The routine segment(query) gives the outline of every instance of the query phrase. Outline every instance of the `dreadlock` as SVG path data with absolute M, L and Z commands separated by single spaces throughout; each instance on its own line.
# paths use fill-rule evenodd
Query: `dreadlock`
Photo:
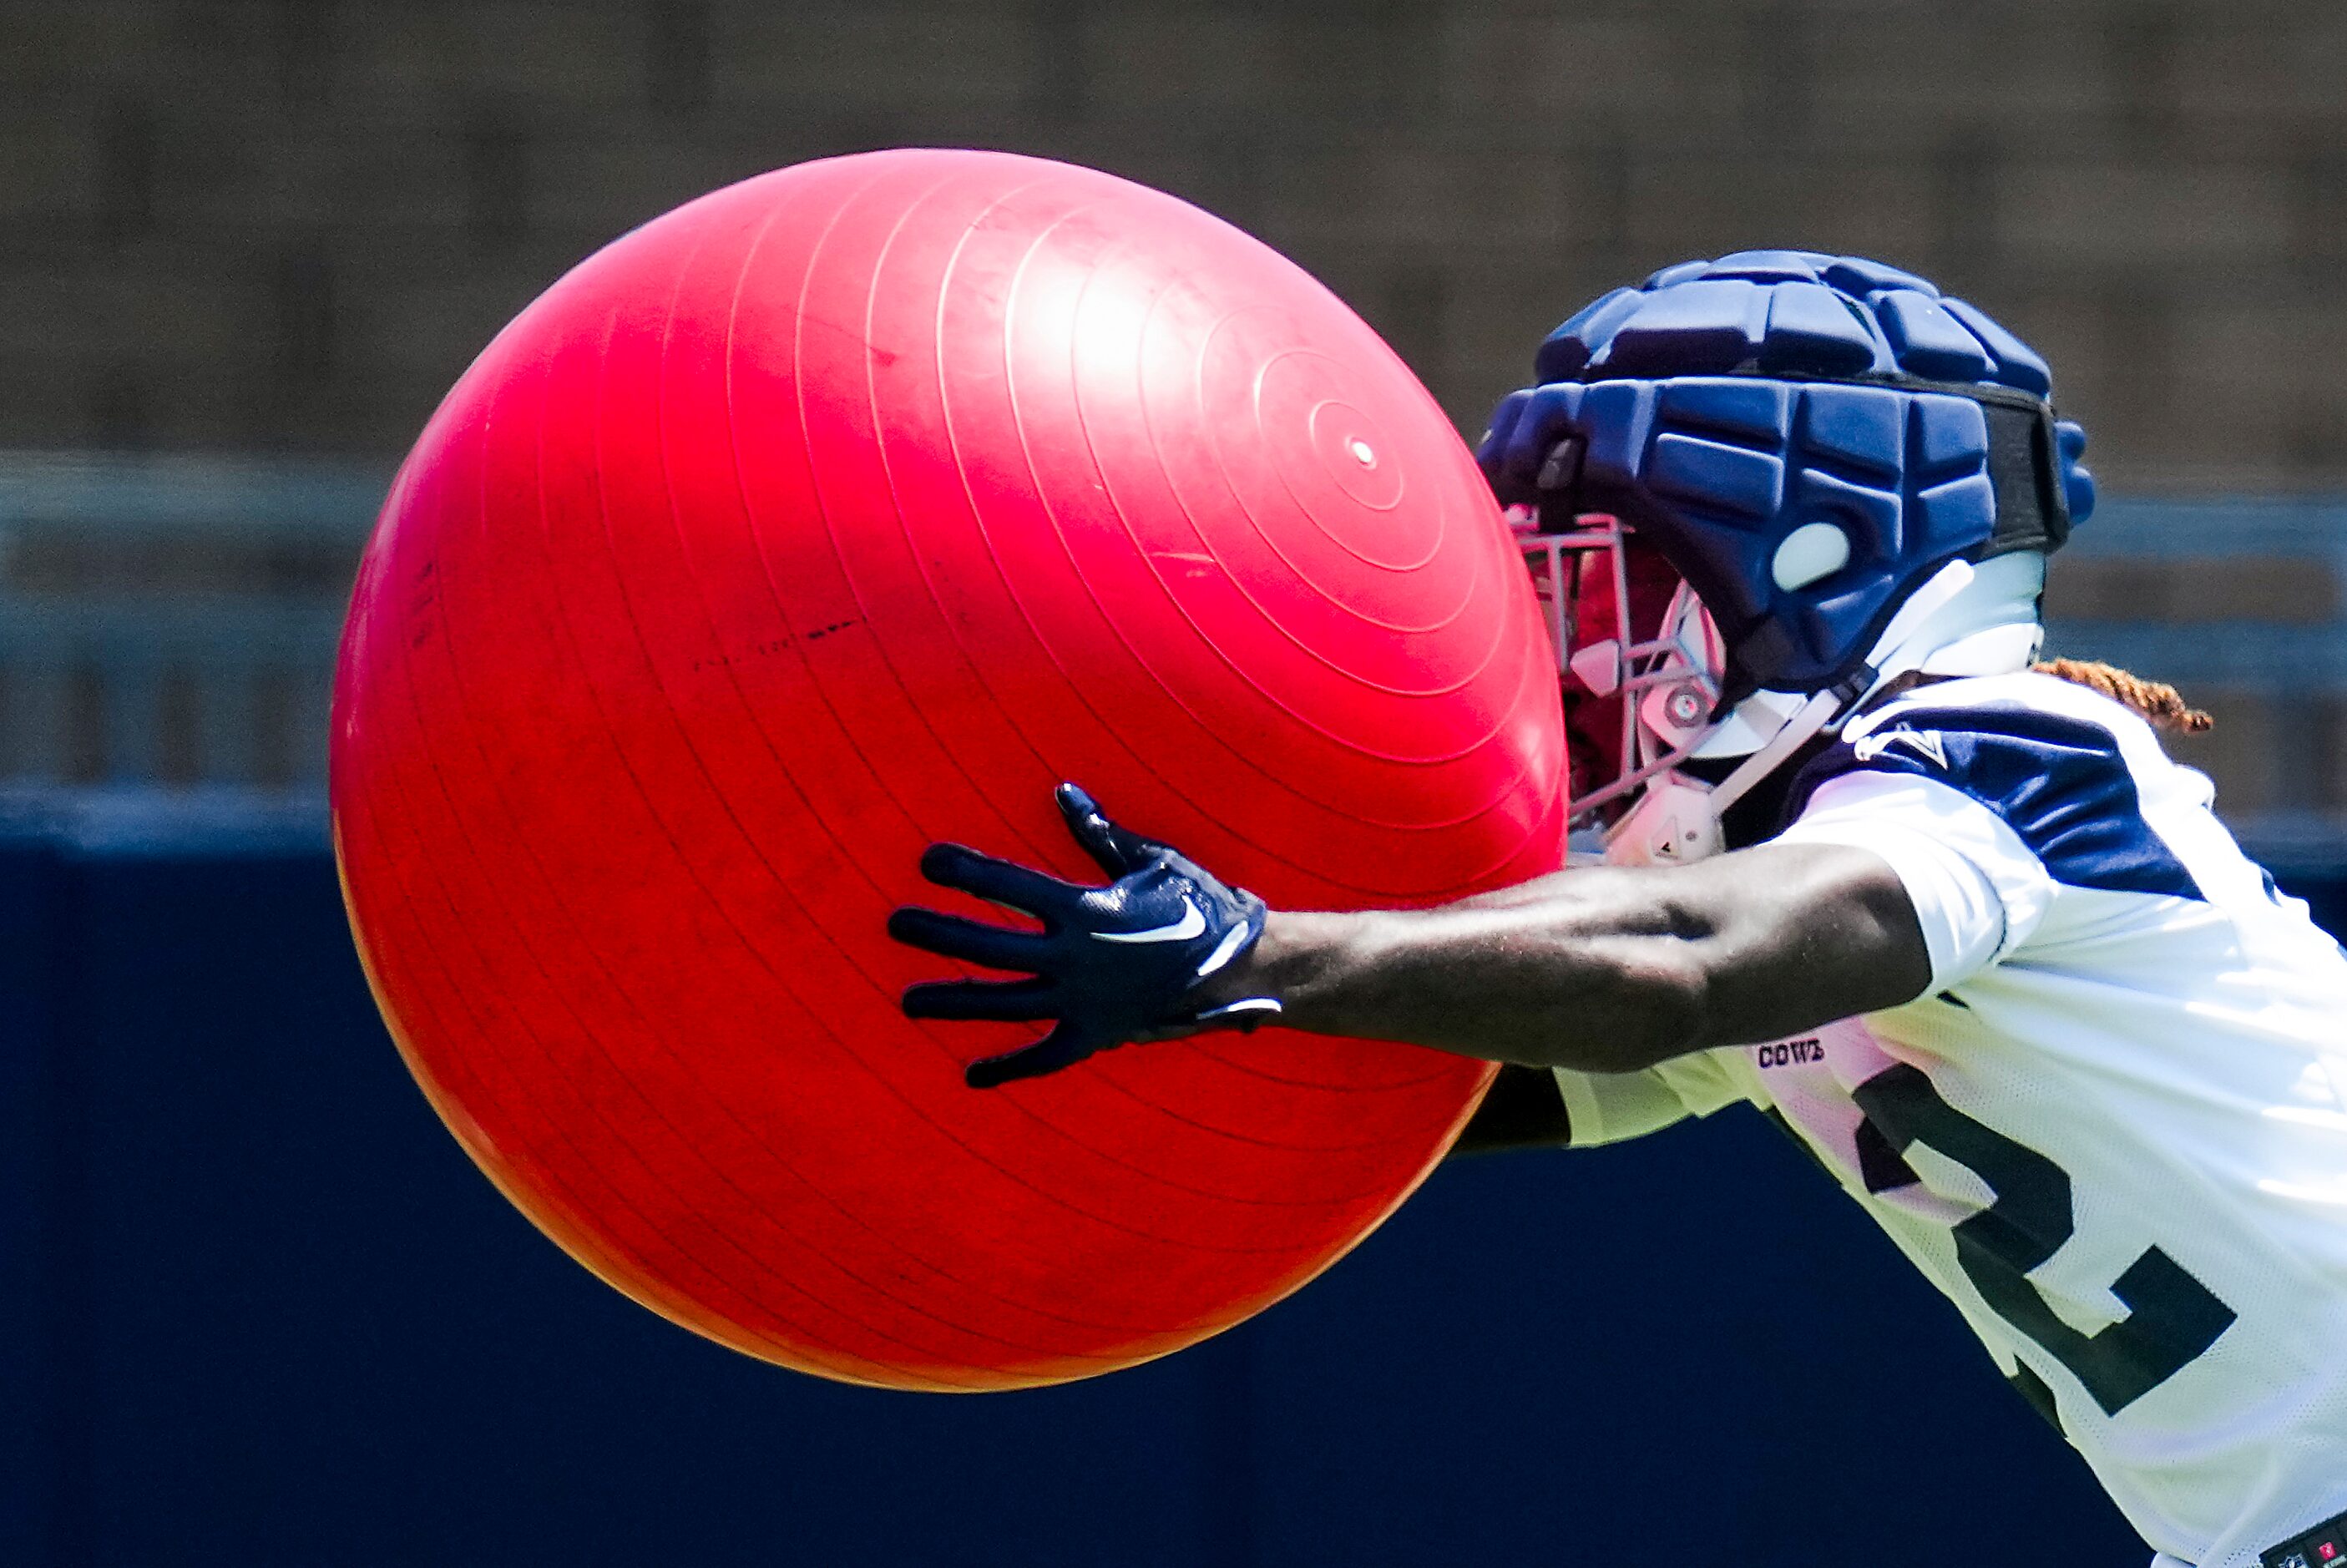
M 2190 707 L 2173 686 L 2142 678 L 2107 663 L 2067 659 L 2058 659 L 2035 663 L 2034 670 L 2087 688 L 2132 710 L 2157 727 L 2186 733 L 2199 733 L 2211 729 L 2214 721 L 2208 712 Z

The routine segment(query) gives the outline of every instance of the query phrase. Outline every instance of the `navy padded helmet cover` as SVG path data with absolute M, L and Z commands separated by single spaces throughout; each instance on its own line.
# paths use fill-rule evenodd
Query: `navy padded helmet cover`
M 1997 520 L 1987 414 L 1967 388 L 2012 401 L 2049 396 L 2046 363 L 1983 313 L 1915 276 L 1872 261 L 1804 251 L 1761 251 L 1663 269 L 1636 289 L 1616 289 L 1567 320 L 1540 345 L 1534 366 L 1540 384 L 1503 400 L 1481 455 L 1503 500 L 1536 500 L 1527 488 L 1557 440 L 1577 436 L 1582 449 L 1576 504 L 1617 514 L 1671 560 L 1705 600 L 1729 647 L 1733 674 L 1743 686 L 1815 692 L 1850 674 L 1899 603 L 1943 563 L 1980 552 Z M 1780 589 L 1772 571 L 1778 548 L 1793 530 L 1817 521 L 1839 526 L 1850 546 L 1847 564 L 1817 582 Z M 2072 523 L 2084 520 L 2095 503 L 2080 429 L 2057 425 L 2055 462 Z

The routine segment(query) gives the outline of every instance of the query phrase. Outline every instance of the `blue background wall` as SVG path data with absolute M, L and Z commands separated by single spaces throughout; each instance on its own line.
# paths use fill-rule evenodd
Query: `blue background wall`
M 0 817 L 0 1561 L 23 1564 L 540 1563 L 733 1564 L 1633 1564 L 1725 1549 L 1737 1563 L 1826 1568 L 1899 1557 L 1952 1563 L 2139 1564 L 2146 1555 L 2075 1457 L 2007 1389 L 1952 1313 L 1778 1132 L 1741 1111 L 1614 1151 L 1497 1156 L 1452 1163 L 1351 1259 L 1259 1321 L 1186 1355 L 1097 1383 L 1031 1394 L 952 1399 L 853 1390 L 770 1368 L 703 1343 L 628 1303 L 569 1263 L 500 1201 L 436 1122 L 381 1030 L 350 948 L 315 814 L 131 803 Z

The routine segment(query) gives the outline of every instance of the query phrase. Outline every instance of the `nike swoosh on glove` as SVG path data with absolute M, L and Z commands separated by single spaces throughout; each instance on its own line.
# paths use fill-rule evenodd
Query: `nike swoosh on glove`
M 1006 981 L 958 980 L 914 984 L 902 996 L 903 1011 L 913 1019 L 1051 1021 L 1051 1030 L 1026 1048 L 969 1063 L 966 1081 L 979 1089 L 1058 1071 L 1101 1050 L 1135 1040 L 1225 1026 L 1249 1030 L 1281 1009 L 1276 998 L 1251 998 L 1202 1009 L 1196 994 L 1210 978 L 1245 957 L 1261 937 L 1267 909 L 1255 896 L 1227 885 L 1174 849 L 1118 826 L 1074 784 L 1061 784 L 1055 797 L 1071 833 L 1112 882 L 1090 888 L 952 843 L 932 844 L 920 861 L 925 878 L 1033 917 L 1044 927 L 1039 932 L 989 924 L 919 907 L 900 907 L 890 916 L 888 933 L 899 942 L 948 958 L 1032 978 Z

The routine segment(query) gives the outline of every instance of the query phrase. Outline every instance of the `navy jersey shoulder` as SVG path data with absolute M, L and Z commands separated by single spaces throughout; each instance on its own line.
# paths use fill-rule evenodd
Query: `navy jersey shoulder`
M 2198 898 L 2204 897 L 2191 874 L 2144 817 L 2137 782 L 2113 729 L 2089 719 L 2001 700 L 1975 705 L 1899 704 L 1861 733 L 1828 747 L 1798 774 L 1788 797 L 1782 823 L 1797 820 L 1818 788 L 1835 778 L 1867 771 L 1927 778 L 1957 789 L 2003 819 L 2058 883 L 2077 887 Z

